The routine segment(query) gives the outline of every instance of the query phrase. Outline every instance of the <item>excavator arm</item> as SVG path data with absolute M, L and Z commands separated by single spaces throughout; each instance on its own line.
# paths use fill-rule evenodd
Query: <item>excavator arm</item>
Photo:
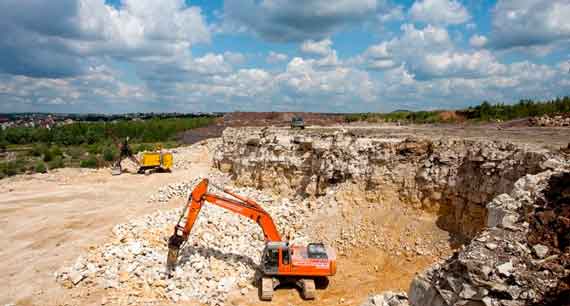
M 174 233 L 169 239 L 168 245 L 169 249 L 167 261 L 167 268 L 169 272 L 175 269 L 178 258 L 179 251 L 183 243 L 187 241 L 193 227 L 203 205 L 207 202 L 239 214 L 253 220 L 261 227 L 266 241 L 281 241 L 280 235 L 271 217 L 259 204 L 252 200 L 234 193 L 225 189 L 222 191 L 237 199 L 232 199 L 214 194 L 208 193 L 208 180 L 204 179 L 196 186 L 192 192 L 177 224 L 174 229 Z M 182 226 L 181 222 L 187 212 L 186 222 Z

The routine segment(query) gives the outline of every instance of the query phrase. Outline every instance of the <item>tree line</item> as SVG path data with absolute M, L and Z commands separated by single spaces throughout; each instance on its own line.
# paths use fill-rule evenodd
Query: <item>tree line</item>
M 4 130 L 0 130 L 0 145 L 42 143 L 48 143 L 66 146 L 79 145 L 88 145 L 113 141 L 113 139 L 122 139 L 128 136 L 133 142 L 140 143 L 146 143 L 166 141 L 174 139 L 176 135 L 183 131 L 208 125 L 213 122 L 214 117 L 208 116 L 188 118 L 153 119 L 138 121 L 98 122 L 78 122 L 54 127 L 50 129 L 43 128 L 17 127 Z
M 486 101 L 477 106 L 461 110 L 454 112 L 460 117 L 449 116 L 445 116 L 446 111 L 415 111 L 400 110 L 389 113 L 362 113 L 346 115 L 345 122 L 363 121 L 374 122 L 378 121 L 387 122 L 437 123 L 446 122 L 455 122 L 459 118 L 474 121 L 509 120 L 520 118 L 531 117 L 546 115 L 551 115 L 570 112 L 570 96 L 563 97 L 544 101 L 536 101 L 529 99 L 520 100 L 517 104 L 508 104 L 502 103 L 492 104 Z

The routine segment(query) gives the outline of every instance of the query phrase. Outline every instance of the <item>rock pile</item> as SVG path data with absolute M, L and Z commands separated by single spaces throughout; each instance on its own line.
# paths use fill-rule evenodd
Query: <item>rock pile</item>
M 160 211 L 125 224 L 117 225 L 113 230 L 113 239 L 109 243 L 93 249 L 87 254 L 77 259 L 74 264 L 59 271 L 56 276 L 58 282 L 68 288 L 77 286 L 107 288 L 114 288 L 137 298 L 132 303 L 153 299 L 159 300 L 167 298 L 173 301 L 194 300 L 210 305 L 223 305 L 229 292 L 239 290 L 243 295 L 254 288 L 255 274 L 263 246 L 263 233 L 256 223 L 215 206 L 206 204 L 202 209 L 188 242 L 181 251 L 178 267 L 170 279 L 165 276 L 165 265 L 167 250 L 167 241 L 179 216 L 180 210 Z M 310 215 L 308 208 L 300 207 L 299 203 L 285 199 L 277 200 L 258 191 L 248 188 L 235 188 L 235 192 L 254 199 L 263 205 L 273 216 L 281 233 L 295 233 L 294 243 L 306 243 L 306 234 L 304 230 L 305 218 Z M 196 180 L 187 184 L 188 190 L 179 189 L 186 195 Z
M 499 195 L 489 205 L 488 228 L 476 236 L 470 244 L 445 261 L 433 266 L 429 270 L 415 278 L 410 288 L 410 306 L 433 306 L 458 305 L 491 306 L 556 305 L 569 305 L 570 249 L 568 236 L 570 225 L 570 173 L 555 173 L 547 171 L 536 175 L 528 175 L 517 181 L 512 193 Z
M 545 115 L 538 117 L 533 117 L 529 119 L 529 125 L 531 126 L 550 127 L 570 127 L 570 115 L 566 114 L 567 115 L 557 115 L 553 116 Z
M 179 198 L 188 198 L 192 189 L 202 178 L 196 178 L 191 180 L 175 183 L 160 187 L 156 193 L 152 195 L 148 200 L 148 202 L 166 203 L 172 199 Z M 222 186 L 228 183 L 229 179 L 227 176 L 220 173 L 211 173 L 208 177 L 212 182 L 216 182 L 217 184 Z
M 384 292 L 384 293 L 376 295 L 369 296 L 368 300 L 361 304 L 360 306 L 409 306 L 407 294 L 403 292 L 393 293 L 395 292 Z
M 191 160 L 195 160 L 197 158 L 193 155 L 199 154 L 204 149 L 210 152 L 214 152 L 221 142 L 220 139 L 207 139 L 194 144 L 190 146 L 180 147 L 170 150 L 174 154 L 173 167 L 175 169 L 183 169 L 187 170 L 192 168 L 194 166 L 191 162 Z

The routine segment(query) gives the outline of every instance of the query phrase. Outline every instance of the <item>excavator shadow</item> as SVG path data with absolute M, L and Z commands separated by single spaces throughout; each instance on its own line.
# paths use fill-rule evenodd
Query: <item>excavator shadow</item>
M 278 284 L 274 288 L 274 290 L 285 290 L 283 291 L 292 290 L 296 290 L 301 298 L 304 299 L 303 294 L 303 290 L 298 282 L 299 278 L 297 277 L 279 277 Z M 319 291 L 327 289 L 330 285 L 330 281 L 328 277 L 316 277 L 314 279 L 315 289 Z M 262 295 L 259 281 L 263 276 L 260 270 L 256 270 L 254 281 L 252 285 L 260 290 L 259 294 Z
M 235 263 L 240 262 L 248 266 L 258 272 L 258 266 L 251 257 L 233 253 L 229 253 L 223 252 L 219 250 L 207 247 L 199 246 L 192 246 L 188 245 L 180 250 L 179 259 L 178 258 L 179 265 L 183 265 L 189 262 L 192 255 L 197 254 L 201 255 L 203 257 L 213 257 L 219 260 L 229 263 Z

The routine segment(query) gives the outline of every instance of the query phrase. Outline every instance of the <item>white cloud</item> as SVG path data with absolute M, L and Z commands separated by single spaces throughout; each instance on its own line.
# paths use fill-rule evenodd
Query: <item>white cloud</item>
M 400 28 L 403 32 L 401 36 L 369 47 L 365 52 L 354 60 L 356 63 L 361 64 L 370 69 L 384 69 L 391 68 L 405 64 L 416 69 L 421 68 L 421 65 L 415 63 L 422 63 L 422 59 L 429 53 L 440 53 L 453 49 L 453 44 L 447 31 L 443 28 L 429 25 L 423 29 L 419 29 L 410 24 L 405 24 Z
M 227 51 L 223 54 L 227 62 L 233 65 L 240 65 L 246 62 L 246 57 L 243 53 Z
M 488 40 L 486 36 L 482 35 L 474 35 L 470 38 L 469 42 L 472 47 L 478 48 L 482 48 L 487 44 Z
M 498 48 L 505 48 L 535 46 L 552 44 L 556 42 L 570 39 L 570 2 L 566 0 L 551 0 L 547 1 L 537 0 L 499 0 L 493 11 L 493 28 L 491 38 L 492 44 Z
M 286 61 L 288 58 L 289 57 L 285 54 L 279 53 L 272 51 L 270 51 L 266 59 L 267 62 L 270 63 L 276 63 Z
M 69 77 L 88 72 L 88 67 L 107 61 L 110 57 L 128 61 L 135 60 L 167 61 L 174 56 L 182 60 L 191 57 L 190 47 L 194 44 L 210 42 L 210 34 L 200 8 L 186 5 L 183 0 L 167 0 L 158 2 L 150 0 L 123 0 L 116 6 L 107 5 L 104 0 L 16 1 L 0 1 L 0 19 L 4 29 L 0 34 L 0 50 L 4 51 L 0 59 L 0 71 L 11 74 L 25 75 L 35 77 Z
M 461 24 L 470 20 L 471 16 L 465 7 L 457 0 L 416 0 L 410 9 L 410 14 L 413 19 L 427 23 L 440 24 Z
M 14 112 L 19 111 L 44 111 L 77 112 L 128 111 L 135 105 L 144 110 L 145 101 L 154 99 L 155 95 L 143 86 L 125 83 L 119 77 L 120 73 L 105 66 L 90 67 L 88 72 L 78 76 L 62 79 L 54 78 L 19 76 L 0 74 L 0 94 L 5 95 L 0 107 L 0 111 Z
M 417 63 L 419 70 L 431 77 L 452 77 L 457 76 L 465 78 L 475 78 L 484 76 L 502 74 L 505 70 L 504 65 L 500 64 L 492 54 L 488 51 L 479 51 L 470 53 L 458 52 L 448 52 L 438 53 L 428 53 L 422 60 Z
M 317 60 L 311 59 L 305 59 L 296 57 L 291 60 L 287 66 L 286 71 L 276 76 L 276 80 L 283 86 L 283 94 L 288 95 L 302 95 L 306 98 L 315 97 L 335 97 L 338 99 L 352 99 L 357 98 L 363 101 L 373 101 L 376 97 L 376 88 L 366 72 L 347 67 L 338 66 L 331 69 L 320 70 Z M 319 101 L 312 101 L 309 103 L 319 103 Z
M 561 72 L 566 73 L 570 75 L 570 60 L 569 60 L 558 63 L 558 66 L 561 71 Z
M 151 0 L 123 0 L 121 7 L 117 8 L 105 4 L 103 0 L 80 0 L 78 6 L 78 25 L 82 35 L 88 40 L 70 44 L 84 54 L 95 54 L 104 52 L 119 54 L 129 52 L 139 53 L 143 55 L 154 54 L 176 55 L 183 54 L 194 43 L 210 42 L 210 34 L 204 19 L 201 14 L 201 9 L 197 7 L 188 7 L 183 0 L 168 0 L 159 2 Z
M 208 53 L 208 54 L 190 61 L 188 63 L 184 68 L 190 72 L 196 72 L 200 74 L 221 74 L 228 73 L 232 71 L 231 65 L 227 61 L 223 54 L 218 54 Z
M 301 51 L 305 53 L 326 56 L 331 53 L 332 53 L 332 41 L 328 38 L 320 41 L 316 41 L 310 40 L 304 41 L 302 45 L 301 46 Z
M 397 6 L 395 7 L 389 8 L 384 12 L 382 12 L 377 15 L 377 19 L 381 22 L 385 23 L 388 22 L 403 20 L 404 18 L 404 10 L 403 6 Z

